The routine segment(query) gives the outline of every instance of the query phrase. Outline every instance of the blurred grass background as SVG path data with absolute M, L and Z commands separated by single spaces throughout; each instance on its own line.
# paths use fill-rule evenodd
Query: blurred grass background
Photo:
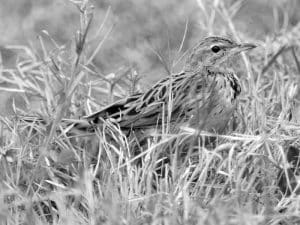
M 183 1 L 177 0 L 153 1 L 141 0 L 137 1 L 131 0 L 104 0 L 93 2 L 95 9 L 95 23 L 93 27 L 98 28 L 110 8 L 109 13 L 102 36 L 113 26 L 112 31 L 94 62 L 104 74 L 113 72 L 125 65 L 136 66 L 147 82 L 157 80 L 162 74 L 166 74 L 160 61 L 151 49 L 159 52 L 168 61 L 175 51 L 179 48 L 184 32 L 187 23 L 188 27 L 184 49 L 188 48 L 204 36 L 212 33 L 209 27 L 205 28 L 206 21 L 205 12 L 210 7 L 205 7 L 205 11 L 201 10 L 196 0 L 189 0 Z M 6 45 L 20 44 L 37 46 L 36 37 L 45 29 L 59 44 L 66 43 L 74 36 L 74 31 L 78 25 L 79 17 L 76 9 L 69 1 L 59 0 L 26 0 L 10 1 L 0 0 L 0 48 L 5 65 L 15 65 L 16 55 L 12 50 L 5 49 Z M 237 30 L 251 37 L 262 40 L 266 34 L 275 33 L 283 26 L 291 26 L 297 23 L 300 17 L 298 12 L 300 4 L 298 0 L 244 0 L 234 18 Z M 217 19 L 221 15 L 216 14 L 216 21 L 213 27 L 220 26 L 220 33 L 224 35 L 225 25 L 221 22 L 224 18 Z M 235 1 L 231 0 L 223 2 L 230 4 Z M 214 1 L 205 1 L 209 4 L 214 4 Z

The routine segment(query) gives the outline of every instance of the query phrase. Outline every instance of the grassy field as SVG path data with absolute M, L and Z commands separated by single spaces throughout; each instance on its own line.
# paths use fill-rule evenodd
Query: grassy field
M 1 88 L 1 98 L 0 199 L 0 224 L 185 224 L 226 225 L 230 224 L 277 225 L 300 224 L 299 152 L 300 130 L 299 96 L 300 64 L 299 60 L 300 24 L 297 17 L 297 1 L 259 1 L 213 1 L 197 1 L 158 3 L 137 2 L 127 0 L 126 4 L 119 1 L 101 2 L 80 1 L 53 3 L 38 1 L 29 6 L 21 0 L 19 5 L 3 4 L 3 9 L 19 9 L 17 21 L 25 20 L 26 39 L 11 27 L 2 41 L 0 66 Z M 236 112 L 225 134 L 219 135 L 185 129 L 176 134 L 168 132 L 167 128 L 147 141 L 140 154 L 136 155 L 137 143 L 126 136 L 117 125 L 110 121 L 105 121 L 104 126 L 93 134 L 70 132 L 71 127 L 66 125 L 65 119 L 79 119 L 116 100 L 135 92 L 144 90 L 155 80 L 181 69 L 185 51 L 203 37 L 212 34 L 229 36 L 236 40 L 251 41 L 260 45 L 257 49 L 242 57 L 235 69 L 242 83 L 242 92 Z M 202 136 L 213 136 L 215 141 L 204 146 Z M 34 14 L 42 23 L 32 22 L 25 15 Z M 23 116 L 34 116 L 36 120 L 25 120 Z

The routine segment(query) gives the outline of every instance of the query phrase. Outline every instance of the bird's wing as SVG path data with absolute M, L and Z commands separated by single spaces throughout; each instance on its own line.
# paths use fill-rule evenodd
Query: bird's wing
M 105 119 L 112 118 L 118 120 L 118 118 L 122 117 L 127 114 L 135 114 L 136 112 L 129 110 L 131 109 L 131 105 L 135 102 L 140 98 L 142 94 L 138 93 L 119 100 L 115 102 L 92 114 L 84 117 L 85 120 L 91 121 L 96 124 L 100 118 Z
M 100 118 L 104 119 L 111 118 L 118 122 L 121 128 L 143 128 L 151 126 L 155 126 L 161 122 L 163 116 L 168 116 L 163 114 L 169 112 L 173 113 L 177 112 L 183 103 L 188 91 L 187 89 L 190 88 L 191 78 L 189 74 L 184 73 L 180 73 L 161 80 L 146 92 L 142 94 L 137 94 L 121 100 L 112 104 L 97 112 L 85 118 L 95 124 L 98 123 Z M 173 105 L 169 105 L 170 102 Z

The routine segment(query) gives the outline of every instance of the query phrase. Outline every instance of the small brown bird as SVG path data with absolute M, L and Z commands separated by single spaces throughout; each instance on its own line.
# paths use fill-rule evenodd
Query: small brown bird
M 194 128 L 207 131 L 211 131 L 219 133 L 223 131 L 231 117 L 236 106 L 236 100 L 241 91 L 241 87 L 238 77 L 227 67 L 228 61 L 234 56 L 243 51 L 252 49 L 256 47 L 254 44 L 247 43 L 239 44 L 227 38 L 219 37 L 208 37 L 196 45 L 191 51 L 187 59 L 183 72 L 176 74 L 161 80 L 146 92 L 133 95 L 116 102 L 93 114 L 85 117 L 89 124 L 96 126 L 104 119 L 112 119 L 117 122 L 122 129 L 127 130 L 132 130 L 154 128 L 160 127 L 164 123 L 168 123 L 175 128 L 184 125 Z
M 102 125 L 104 120 L 110 119 L 117 123 L 123 131 L 143 131 L 161 127 L 168 124 L 172 131 L 177 129 L 182 126 L 190 127 L 198 130 L 202 130 L 220 133 L 224 131 L 236 107 L 237 98 L 241 91 L 241 87 L 238 77 L 228 68 L 229 62 L 234 56 L 243 51 L 252 49 L 256 47 L 254 44 L 245 43 L 239 44 L 227 38 L 221 37 L 208 37 L 197 44 L 190 52 L 185 64 L 183 72 L 176 74 L 161 80 L 144 93 L 135 94 L 120 100 L 106 107 L 99 111 L 85 117 L 79 122 L 73 122 L 73 127 L 83 130 L 91 130 Z

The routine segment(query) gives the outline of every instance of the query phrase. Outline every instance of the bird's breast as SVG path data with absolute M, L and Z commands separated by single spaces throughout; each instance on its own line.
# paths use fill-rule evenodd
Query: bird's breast
M 192 93 L 187 104 L 189 105 L 185 108 L 191 109 L 188 113 L 190 114 L 190 124 L 194 127 L 196 126 L 201 129 L 211 131 L 222 132 L 231 118 L 236 107 L 237 99 L 241 91 L 240 83 L 238 79 L 234 73 L 226 72 L 218 72 L 214 71 L 209 73 L 204 77 L 196 82 L 193 83 L 194 87 L 194 91 L 190 92 Z

